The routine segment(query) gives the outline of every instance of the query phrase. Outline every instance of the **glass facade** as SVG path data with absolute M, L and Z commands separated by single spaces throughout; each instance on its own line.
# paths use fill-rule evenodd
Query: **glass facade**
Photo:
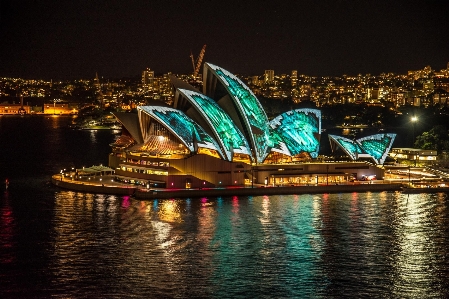
M 252 145 L 255 149 L 256 159 L 257 163 L 262 163 L 268 154 L 268 149 L 270 134 L 268 123 L 268 119 L 259 101 L 249 88 L 236 77 L 227 71 L 217 66 L 207 63 L 208 66 L 214 71 L 216 75 L 226 88 L 237 106 L 240 113 L 244 118 L 246 129 L 249 133 Z
M 208 123 L 217 138 L 218 142 L 221 146 L 224 153 L 228 161 L 232 161 L 233 157 L 233 153 L 237 153 L 251 155 L 248 144 L 244 136 L 234 123 L 228 114 L 214 101 L 210 98 L 202 94 L 192 91 L 182 89 L 178 89 L 179 92 L 187 98 Z
M 168 130 L 178 137 L 190 151 L 195 152 L 195 144 L 199 147 L 206 148 L 217 151 L 222 158 L 224 158 L 222 153 L 216 141 L 197 124 L 181 111 L 171 108 L 155 106 L 139 106 L 138 108 L 157 120 L 160 123 L 166 126 Z
M 272 120 L 270 124 L 272 131 L 270 138 L 270 145 L 273 151 L 277 151 L 289 155 L 294 156 L 305 152 L 310 154 L 311 158 L 316 158 L 318 155 L 320 143 L 321 123 L 321 111 L 314 109 L 296 109 L 282 114 Z

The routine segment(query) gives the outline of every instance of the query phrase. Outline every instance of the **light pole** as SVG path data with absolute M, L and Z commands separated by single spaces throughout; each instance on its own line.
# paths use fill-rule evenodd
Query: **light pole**
M 251 164 L 251 188 L 254 188 L 254 175 L 253 164 Z
M 414 147 L 415 140 L 414 139 L 415 124 L 418 120 L 419 119 L 415 116 L 412 116 L 411 120 L 412 124 L 412 147 Z
M 411 177 L 410 168 L 410 164 L 408 167 L 409 182 L 409 187 L 411 184 Z

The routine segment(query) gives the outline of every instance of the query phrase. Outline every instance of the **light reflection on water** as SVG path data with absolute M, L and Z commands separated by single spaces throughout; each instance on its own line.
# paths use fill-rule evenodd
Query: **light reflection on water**
M 97 141 L 97 130 L 89 130 L 90 136 L 90 140 L 92 144 L 95 144 Z
M 449 269 L 449 208 L 446 194 L 428 194 L 405 195 L 398 193 L 357 193 L 339 194 L 183 199 L 142 201 L 127 197 L 86 194 L 68 191 L 57 191 L 55 195 L 55 203 L 45 252 L 40 253 L 47 262 L 42 268 L 37 267 L 36 272 L 14 274 L 23 277 L 44 274 L 39 291 L 33 290 L 37 297 L 89 297 L 93 295 L 110 298 L 137 297 L 257 298 L 340 297 L 381 297 L 392 298 L 415 297 L 447 297 L 448 283 L 445 275 Z M 2 266 L 17 262 L 9 247 L 15 245 L 14 215 L 9 205 L 1 206 L 0 221 L 2 232 L 0 243 Z M 13 285 L 14 292 L 26 292 Z

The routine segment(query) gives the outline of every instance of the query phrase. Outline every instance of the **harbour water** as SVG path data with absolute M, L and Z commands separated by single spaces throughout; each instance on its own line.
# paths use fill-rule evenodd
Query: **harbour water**
M 48 184 L 51 175 L 66 167 L 79 167 L 108 162 L 109 145 L 118 136 L 112 131 L 78 131 L 69 129 L 70 117 L 0 117 L 0 180 L 10 179 L 10 187 L 6 193 L 2 187 L 0 195 L 0 298 L 291 298 L 345 298 L 349 297 L 412 298 L 447 298 L 449 294 L 449 202 L 446 194 L 353 193 L 308 195 L 198 198 L 139 201 L 130 197 L 80 193 L 58 189 Z

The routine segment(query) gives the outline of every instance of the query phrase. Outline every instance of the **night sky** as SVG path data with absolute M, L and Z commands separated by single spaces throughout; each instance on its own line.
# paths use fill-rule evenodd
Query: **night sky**
M 204 61 L 216 64 L 234 73 L 249 74 L 263 74 L 265 69 L 274 69 L 276 74 L 289 73 L 295 68 L 301 74 L 321 76 L 368 74 L 376 75 L 385 72 L 405 73 L 409 70 L 421 69 L 428 65 L 437 70 L 444 69 L 449 61 L 449 1 L 248 1 L 232 1 L 112 0 L 106 1 L 84 0 L 38 1 L 0 0 L 0 75 L 33 79 L 61 79 L 94 78 L 96 71 L 101 76 L 111 78 L 138 76 L 147 66 L 159 74 L 170 72 L 187 74 L 193 72 L 190 56 L 191 51 L 197 57 L 203 45 L 207 44 Z

